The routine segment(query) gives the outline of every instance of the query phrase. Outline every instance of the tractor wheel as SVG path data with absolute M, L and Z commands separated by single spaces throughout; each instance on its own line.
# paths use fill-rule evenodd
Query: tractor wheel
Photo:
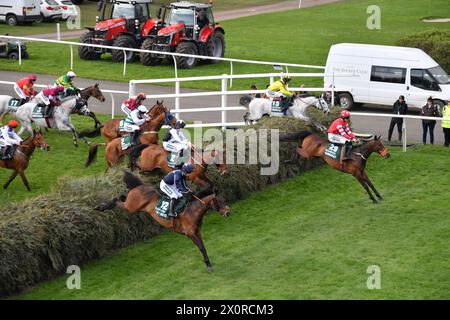
M 94 51 L 94 48 L 90 47 L 79 46 L 78 49 L 79 56 L 81 59 L 88 60 L 99 60 L 101 55 L 100 53 Z M 81 35 L 80 40 L 80 42 L 88 44 L 92 44 L 92 38 L 94 38 L 94 32 L 92 31 L 88 31 Z
M 152 53 L 147 53 L 141 52 L 140 55 L 140 60 L 143 65 L 148 66 L 155 66 L 161 64 L 161 59 L 156 57 L 152 57 Z M 141 49 L 146 50 L 152 50 L 154 41 L 154 39 L 148 38 L 142 43 Z
M 225 49 L 225 40 L 224 35 L 221 31 L 216 31 L 208 40 L 206 44 L 207 54 L 208 56 L 221 58 L 224 57 Z M 205 61 L 208 63 L 217 63 L 221 61 L 217 60 L 209 60 L 209 59 Z
M 176 53 L 183 54 L 198 55 L 198 52 L 197 47 L 194 43 L 185 41 L 186 42 L 181 42 L 177 47 L 176 49 Z M 178 57 L 177 55 L 176 59 L 178 67 L 182 69 L 190 69 L 194 67 L 197 63 L 198 58 L 188 57 Z
M 113 46 L 117 47 L 130 48 L 138 48 L 135 39 L 128 35 L 125 34 L 120 36 L 114 41 Z M 112 61 L 115 62 L 123 63 L 124 61 L 124 51 L 122 50 L 112 50 Z M 137 56 L 136 52 L 128 51 L 126 51 L 126 59 L 127 63 L 132 62 L 134 62 Z

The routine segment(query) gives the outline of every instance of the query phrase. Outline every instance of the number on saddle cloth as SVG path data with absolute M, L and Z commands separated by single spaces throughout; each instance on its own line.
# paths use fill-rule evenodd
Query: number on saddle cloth
M 130 147 L 131 147 L 133 141 L 132 140 L 132 136 L 130 133 L 129 135 L 123 136 L 121 139 L 121 146 L 122 150 L 126 150 Z
M 271 112 L 274 113 L 282 113 L 282 102 L 281 98 L 273 98 L 271 101 Z
M 334 144 L 333 143 L 329 143 L 325 151 L 325 155 L 335 160 L 340 160 L 340 155 L 342 151 L 342 145 Z
M 164 219 L 169 219 L 168 213 L 169 213 L 170 202 L 170 198 L 166 197 L 165 195 L 161 196 L 155 208 L 157 215 Z M 189 202 L 190 198 L 189 196 L 184 196 L 183 198 L 179 199 L 177 205 L 174 209 L 174 213 L 177 215 L 183 213 Z
M 22 99 L 18 99 L 12 98 L 8 101 L 8 107 L 11 109 L 15 110 L 21 105 Z
M 44 118 L 45 105 L 41 104 L 37 104 L 34 108 L 32 114 L 32 118 L 38 119 L 43 118 Z

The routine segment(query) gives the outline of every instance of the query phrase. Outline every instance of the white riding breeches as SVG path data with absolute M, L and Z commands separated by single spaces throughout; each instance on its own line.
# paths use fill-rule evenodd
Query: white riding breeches
M 266 95 L 270 98 L 272 99 L 274 98 L 278 98 L 285 97 L 285 95 L 283 93 L 270 90 L 267 89 L 266 91 Z
M 124 122 L 124 131 L 126 132 L 130 132 L 128 133 L 140 130 L 140 127 L 136 125 L 127 123 L 128 122 Z
M 122 103 L 121 108 L 122 112 L 123 112 L 128 116 L 130 116 L 131 110 L 124 104 L 126 103 Z
M 178 199 L 182 197 L 183 196 L 178 190 L 175 185 L 169 185 L 164 182 L 164 180 L 163 179 L 160 183 L 160 188 L 162 192 L 172 199 Z
M 163 142 L 163 146 L 165 150 L 171 152 L 176 157 L 172 157 L 172 161 L 177 165 L 188 162 L 189 160 L 190 153 L 190 149 L 189 145 L 181 143 L 175 142 Z M 183 151 L 183 156 L 181 156 L 181 151 Z
M 340 144 L 344 144 L 349 141 L 352 141 L 346 138 L 341 135 L 330 133 L 328 133 L 328 140 L 333 143 Z
M 16 84 L 14 84 L 14 90 L 19 97 L 19 98 L 23 99 L 27 99 L 28 98 L 27 96 L 21 88 Z
M 50 103 L 50 100 L 42 93 L 44 92 L 41 92 L 35 96 L 35 100 L 39 103 L 42 103 L 46 105 L 47 107 Z

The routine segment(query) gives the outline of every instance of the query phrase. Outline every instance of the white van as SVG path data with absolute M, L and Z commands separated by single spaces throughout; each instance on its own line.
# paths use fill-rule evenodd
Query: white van
M 428 97 L 433 97 L 435 104 L 442 108 L 450 97 L 450 79 L 446 72 L 433 59 L 420 49 L 414 48 L 374 45 L 344 43 L 333 45 L 330 49 L 327 61 L 324 82 L 325 87 L 331 87 L 334 79 L 335 90 L 339 93 L 342 108 L 351 109 L 354 104 L 371 104 L 391 106 L 398 99 L 399 95 L 404 95 L 409 107 L 420 108 L 425 105 Z
M 40 0 L 0 0 L 0 21 L 5 21 L 8 25 L 13 26 L 17 25 L 18 23 L 39 21 L 41 17 L 40 16 Z

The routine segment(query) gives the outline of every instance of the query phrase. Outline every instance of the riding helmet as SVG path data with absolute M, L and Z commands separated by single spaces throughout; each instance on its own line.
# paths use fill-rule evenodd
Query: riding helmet
M 69 71 L 67 74 L 67 75 L 69 78 L 73 78 L 77 76 L 73 71 Z
M 182 120 L 180 119 L 176 122 L 175 127 L 176 128 L 184 128 L 185 126 L 185 122 Z
M 18 127 L 19 124 L 18 123 L 16 120 L 11 120 L 8 122 L 8 126 L 11 128 L 15 128 Z
M 184 164 L 181 170 L 183 171 L 181 172 L 188 173 L 192 173 L 194 168 L 192 164 Z
M 340 117 L 346 119 L 350 118 L 350 112 L 346 110 L 343 110 L 342 112 L 341 110 Z
M 138 98 L 143 101 L 144 100 L 146 100 L 146 95 L 144 93 L 140 93 L 137 95 L 137 99 Z
M 37 80 L 37 76 L 34 74 L 30 74 L 28 77 L 29 80 L 32 81 L 36 81 Z

